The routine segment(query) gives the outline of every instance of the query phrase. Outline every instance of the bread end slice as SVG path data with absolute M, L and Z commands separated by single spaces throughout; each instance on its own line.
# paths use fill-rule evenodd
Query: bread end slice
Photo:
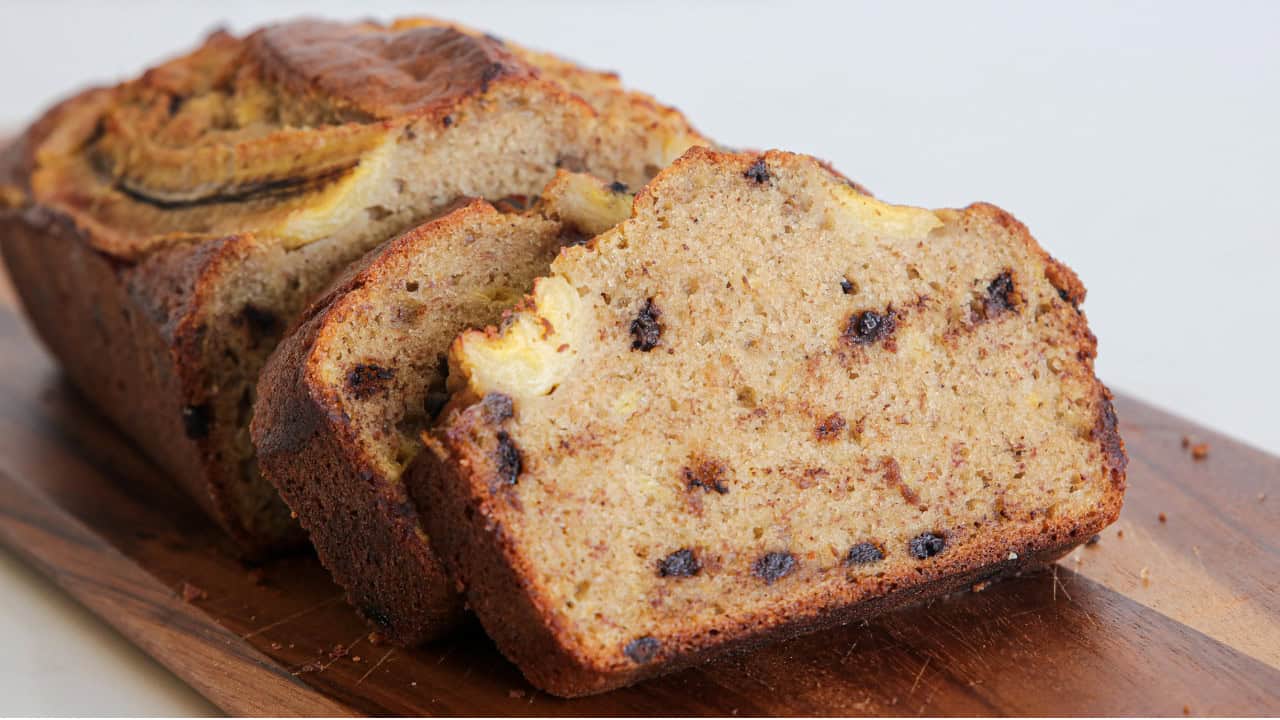
M 787 153 L 729 154 L 695 148 L 641 191 L 630 219 L 578 248 L 567 249 L 502 325 L 461 335 L 450 352 L 452 402 L 407 482 L 418 504 L 432 508 L 428 520 L 435 546 L 490 634 L 533 683 L 560 696 L 598 692 L 683 666 L 731 649 L 842 623 L 1052 560 L 1114 521 L 1122 504 L 1126 461 L 1109 393 L 1092 373 L 1096 344 L 1080 308 L 1085 289 L 1071 271 L 1050 257 L 1012 216 L 988 204 L 941 212 L 889 205 L 867 196 L 811 158 Z

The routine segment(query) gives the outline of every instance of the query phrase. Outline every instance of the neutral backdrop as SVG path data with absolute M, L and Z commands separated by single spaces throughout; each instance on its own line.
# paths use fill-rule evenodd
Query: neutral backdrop
M 0 67 L 5 67 L 0 128 L 19 128 L 50 102 L 81 85 L 116 81 L 192 45 L 217 24 L 239 31 L 268 20 L 304 15 L 354 19 L 428 13 L 453 18 L 596 67 L 619 70 L 625 81 L 681 108 L 703 132 L 730 146 L 793 149 L 822 156 L 888 201 L 938 207 L 988 200 L 1014 212 L 1052 253 L 1076 269 L 1090 290 L 1085 308 L 1100 344 L 1097 372 L 1111 386 L 1280 454 L 1280 296 L 1280 3 L 830 3 L 554 2 L 428 3 L 254 2 L 182 3 L 10 2 L 0 24 Z M 213 709 L 10 557 L 0 558 L 0 713 L 200 713 Z

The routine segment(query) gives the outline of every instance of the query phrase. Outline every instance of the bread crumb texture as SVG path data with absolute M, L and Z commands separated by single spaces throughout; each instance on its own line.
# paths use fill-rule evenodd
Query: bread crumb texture
M 890 205 L 864 194 L 811 158 L 787 153 L 723 154 L 696 147 L 640 192 L 631 218 L 580 247 L 566 248 L 525 301 L 498 326 L 465 334 L 453 345 L 451 384 L 474 403 L 445 417 L 436 452 L 468 478 L 489 526 L 500 526 L 510 565 L 568 655 L 599 672 L 623 672 L 723 642 L 727 636 L 825 612 L 920 583 L 938 570 L 1005 560 L 1049 540 L 1083 542 L 1116 517 L 1123 492 L 1124 454 L 1106 389 L 1093 376 L 1094 340 L 1079 308 L 1085 292 L 1073 273 L 1047 255 L 1013 217 L 990 205 L 937 211 Z M 485 418 L 483 398 L 509 397 L 510 417 Z

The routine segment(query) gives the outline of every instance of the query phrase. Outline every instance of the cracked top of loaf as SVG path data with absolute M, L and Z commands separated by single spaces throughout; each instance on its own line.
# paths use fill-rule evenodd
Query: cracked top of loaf
M 520 138 L 551 134 L 560 148 L 546 170 L 535 156 L 527 159 L 528 174 L 541 176 L 520 185 L 539 187 L 560 165 L 638 184 L 702 138 L 675 112 L 644 95 L 623 90 L 615 74 L 595 72 L 464 27 L 427 19 L 406 19 L 388 25 L 308 20 L 272 25 L 239 38 L 218 30 L 193 52 L 160 65 L 119 86 L 88 90 L 56 106 L 29 131 L 21 177 L 8 180 L 28 195 L 21 200 L 53 206 L 73 216 L 98 249 L 128 259 L 185 238 L 252 232 L 277 236 L 290 248 L 332 235 L 353 222 L 377 218 L 377 207 L 389 207 L 413 180 L 404 169 L 436 160 L 477 176 L 471 187 L 485 189 L 484 167 L 463 170 L 462 159 L 437 151 L 448 133 L 466 133 L 469 125 L 507 123 L 508 149 L 492 138 L 494 152 L 510 151 L 519 160 Z M 6 201 L 18 202 L 11 187 Z

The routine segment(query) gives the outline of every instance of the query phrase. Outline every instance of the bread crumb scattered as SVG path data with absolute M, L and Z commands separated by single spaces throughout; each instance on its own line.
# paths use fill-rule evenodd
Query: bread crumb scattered
M 356 655 L 351 658 L 353 662 L 358 663 L 362 662 L 362 660 L 361 656 L 357 655 Z
M 977 593 L 981 592 L 987 589 L 991 584 L 989 580 L 985 580 L 973 584 L 971 587 L 971 592 Z
M 523 698 L 525 695 L 525 691 L 518 689 L 513 689 L 508 692 L 508 697 L 515 699 Z
M 181 588 L 181 596 L 184 601 L 190 603 L 199 600 L 207 599 L 208 595 L 206 591 L 195 585 L 184 581 Z
M 1185 449 L 1189 448 L 1192 443 L 1191 439 L 1188 435 L 1184 435 L 1181 440 L 1181 448 Z
M 1260 503 L 1264 502 L 1266 498 L 1266 493 L 1259 493 L 1257 497 L 1257 501 Z
M 1144 567 L 1140 570 L 1139 576 L 1144 586 L 1150 585 L 1150 572 L 1148 567 Z
M 1124 536 L 1124 532 L 1121 528 L 1121 530 L 1117 530 L 1116 534 L 1117 538 L 1123 538 Z
M 1209 443 L 1199 443 L 1191 446 L 1191 455 L 1194 460 L 1202 460 L 1208 457 L 1209 451 Z
M 1161 511 L 1158 515 L 1158 519 L 1160 523 L 1166 523 L 1167 521 L 1167 517 L 1165 513 Z
M 1188 705 L 1184 705 L 1182 709 L 1183 714 L 1185 715 L 1189 715 L 1191 711 Z
M 368 635 L 368 642 L 375 647 L 380 647 L 386 642 L 385 637 L 380 632 L 374 631 Z
M 283 645 L 281 643 L 277 642 L 272 642 L 270 646 L 272 650 L 278 650 L 282 649 Z

